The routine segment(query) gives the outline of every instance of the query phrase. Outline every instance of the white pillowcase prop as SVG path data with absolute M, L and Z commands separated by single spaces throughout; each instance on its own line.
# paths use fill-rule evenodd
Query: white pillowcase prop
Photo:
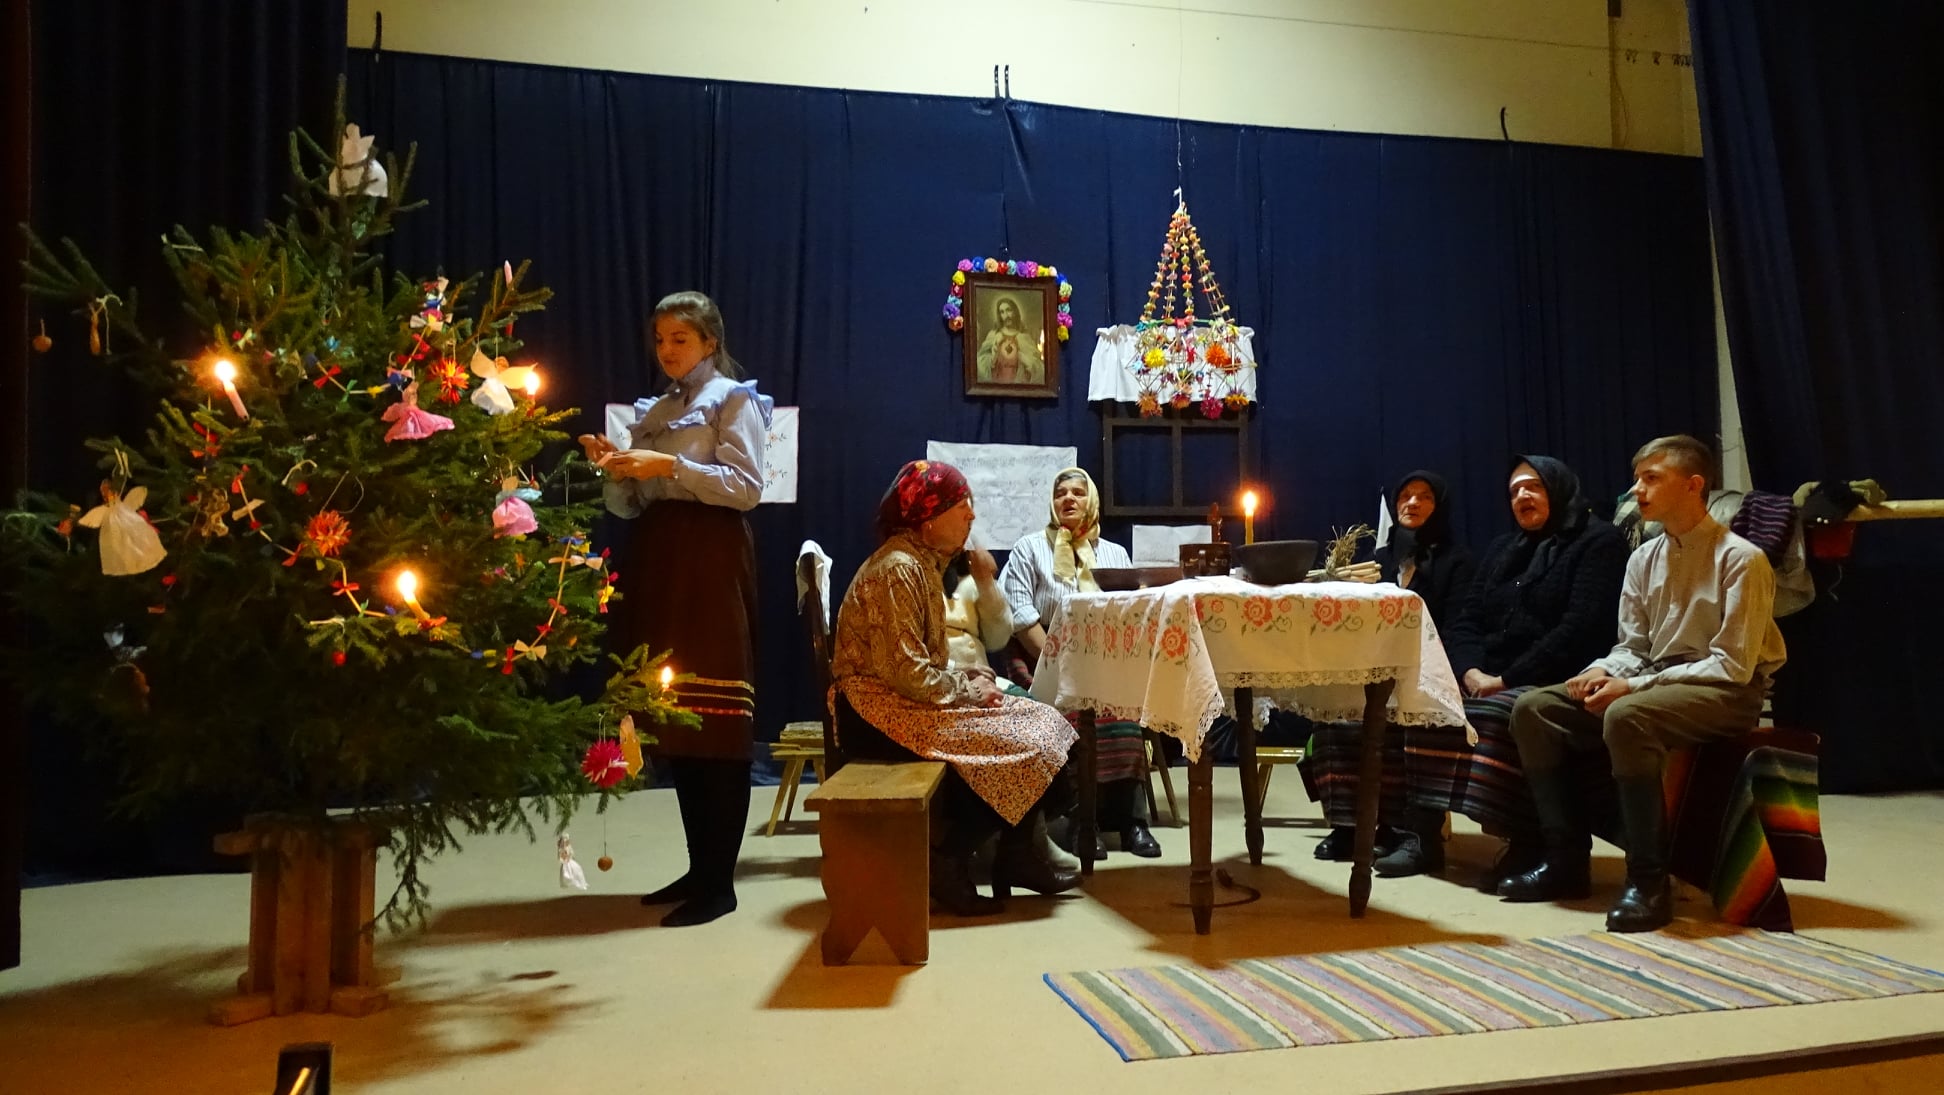
M 470 368 L 475 375 L 481 378 L 481 382 L 470 398 L 472 402 L 490 415 L 496 416 L 511 412 L 516 406 L 511 388 L 524 388 L 533 371 L 531 366 L 511 367 L 505 358 L 488 358 L 476 348 Z
M 146 487 L 138 486 L 120 496 L 108 481 L 103 481 L 100 488 L 104 502 L 90 510 L 79 519 L 81 526 L 99 529 L 99 552 L 103 573 L 112 576 L 141 574 L 157 566 L 166 555 L 157 532 L 139 512 L 146 499 Z

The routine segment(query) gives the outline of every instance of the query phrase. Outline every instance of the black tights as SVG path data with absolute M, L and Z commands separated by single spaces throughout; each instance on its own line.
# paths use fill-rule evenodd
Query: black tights
M 678 800 L 689 856 L 689 875 L 699 895 L 733 894 L 733 876 L 748 818 L 750 799 L 750 761 L 673 757 L 665 759 Z

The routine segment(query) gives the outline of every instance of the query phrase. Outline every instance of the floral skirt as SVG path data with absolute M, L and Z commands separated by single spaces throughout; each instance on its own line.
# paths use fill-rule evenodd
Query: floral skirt
M 970 788 L 1009 825 L 1016 825 L 1044 794 L 1062 768 L 1078 735 L 1063 716 L 1045 703 L 1007 695 L 998 707 L 940 706 L 912 701 L 873 677 L 850 677 L 833 686 L 833 695 L 840 690 L 858 714 L 890 740 L 920 756 L 949 763 Z

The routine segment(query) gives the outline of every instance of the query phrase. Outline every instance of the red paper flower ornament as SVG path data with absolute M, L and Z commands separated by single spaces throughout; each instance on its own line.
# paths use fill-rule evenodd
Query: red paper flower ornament
M 581 764 L 581 771 L 595 786 L 604 790 L 615 786 L 628 776 L 627 764 L 620 744 L 612 739 L 603 738 L 590 745 Z

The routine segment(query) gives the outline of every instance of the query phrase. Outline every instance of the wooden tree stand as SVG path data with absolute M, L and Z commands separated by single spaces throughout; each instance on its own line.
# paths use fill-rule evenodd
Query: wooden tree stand
M 375 986 L 371 961 L 376 851 L 386 836 L 356 822 L 336 820 L 321 823 L 259 814 L 246 819 L 244 831 L 219 835 L 214 842 L 218 854 L 251 856 L 251 906 L 248 967 L 238 979 L 239 996 L 211 1005 L 209 1021 L 226 1026 L 304 1011 L 361 1017 L 387 1007 L 388 994 Z

